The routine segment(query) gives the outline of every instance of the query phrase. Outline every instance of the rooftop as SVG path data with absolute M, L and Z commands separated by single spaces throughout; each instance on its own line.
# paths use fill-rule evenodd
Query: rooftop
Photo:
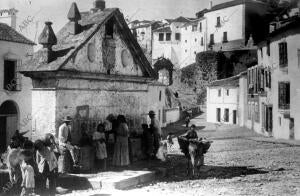
M 5 41 L 19 43 L 31 45 L 35 45 L 35 43 L 24 36 L 8 25 L 4 23 L 0 23 L 0 39 L 1 41 Z
M 52 47 L 55 59 L 49 63 L 45 63 L 40 60 L 43 54 L 44 54 L 42 50 L 37 51 L 32 57 L 27 60 L 24 66 L 20 71 L 24 73 L 29 72 L 36 72 L 57 71 L 60 69 L 75 56 L 78 51 L 88 42 L 101 27 L 103 25 L 109 20 L 114 17 L 117 26 L 122 29 L 122 33 L 120 35 L 126 43 L 128 47 L 136 61 L 140 66 L 143 72 L 144 73 L 149 76 L 154 76 L 154 72 L 146 58 L 143 54 L 143 52 L 136 40 L 129 29 L 125 20 L 122 13 L 116 8 L 107 8 L 101 11 L 91 12 L 81 12 L 81 19 L 79 22 L 81 29 L 79 33 L 73 34 L 70 33 L 70 29 L 72 29 L 72 22 L 68 22 L 56 35 L 57 39 L 57 44 Z
M 241 74 L 231 77 L 219 80 L 216 80 L 209 85 L 211 87 L 238 87 L 239 85 L 239 79 Z

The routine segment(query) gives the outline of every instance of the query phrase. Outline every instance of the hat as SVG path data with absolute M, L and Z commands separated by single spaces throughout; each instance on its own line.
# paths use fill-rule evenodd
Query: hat
M 19 156 L 22 156 L 25 161 L 27 161 L 33 158 L 33 155 L 31 151 L 27 150 L 21 150 L 19 154 Z
M 148 115 L 155 115 L 155 113 L 152 109 L 151 111 L 149 111 Z
M 62 119 L 64 122 L 68 122 L 72 121 L 72 118 L 69 116 L 67 116 Z

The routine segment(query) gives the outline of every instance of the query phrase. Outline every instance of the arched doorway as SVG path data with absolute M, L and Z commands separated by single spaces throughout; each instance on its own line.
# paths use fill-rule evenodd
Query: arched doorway
M 0 106 L 0 152 L 4 152 L 6 150 L 7 146 L 9 143 L 10 139 L 14 133 L 18 128 L 18 107 L 16 103 L 12 101 L 4 101 Z

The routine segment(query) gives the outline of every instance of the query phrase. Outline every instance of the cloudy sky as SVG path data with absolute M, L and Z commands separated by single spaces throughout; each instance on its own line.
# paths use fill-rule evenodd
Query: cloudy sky
M 92 6 L 94 0 L 0 0 L 0 9 L 13 7 L 19 10 L 17 22 L 18 20 L 17 30 L 21 31 L 25 35 L 36 42 L 37 42 L 37 38 L 44 25 L 44 21 L 49 20 L 54 23 L 53 28 L 56 33 L 67 21 L 67 13 L 72 2 L 76 2 L 80 11 L 88 11 Z M 153 19 L 174 18 L 181 15 L 189 17 L 194 17 L 196 12 L 209 6 L 209 0 L 106 0 L 107 7 L 118 7 L 122 11 L 124 15 L 132 19 Z M 229 0 L 213 0 L 213 5 L 222 2 Z

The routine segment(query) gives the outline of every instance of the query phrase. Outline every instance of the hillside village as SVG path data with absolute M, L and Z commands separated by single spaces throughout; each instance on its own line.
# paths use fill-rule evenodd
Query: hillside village
M 271 195 L 272 188 L 262 194 L 260 187 L 266 185 L 265 178 L 269 180 L 272 187 L 280 187 L 276 182 L 283 182 L 282 173 L 289 175 L 287 195 L 298 195 L 294 184 L 300 174 L 296 157 L 300 147 L 300 91 L 297 85 L 300 79 L 300 0 L 230 0 L 216 4 L 210 1 L 209 6 L 194 13 L 194 17 L 179 16 L 172 18 L 150 20 L 146 18 L 139 20 L 125 17 L 120 8 L 108 7 L 105 0 L 92 0 L 88 10 L 82 10 L 76 2 L 71 3 L 68 11 L 64 18 L 68 21 L 59 29 L 54 29 L 55 21 L 43 21 L 43 28 L 36 43 L 27 38 L 17 28 L 18 10 L 14 8 L 0 8 L 0 195 L 20 195 L 18 192 L 45 191 L 51 195 L 60 194 L 78 195 L 73 190 L 93 195 L 91 189 L 98 191 L 132 189 L 132 193 L 149 192 L 150 182 L 156 182 L 152 190 L 158 189 L 157 195 L 186 195 L 196 195 L 198 189 L 191 184 L 211 183 L 222 195 L 227 182 L 236 189 L 228 189 L 224 195 L 247 195 L 247 191 L 254 191 L 252 195 Z M 42 189 L 37 182 L 28 188 L 21 186 L 27 178 L 24 172 L 29 160 L 44 168 L 33 175 L 34 181 L 44 183 Z M 13 180 L 13 169 L 23 171 L 17 180 Z M 214 189 L 201 188 L 204 195 L 213 195 Z M 245 185 L 234 185 L 243 182 L 235 178 L 245 179 Z M 14 169 L 11 157 L 17 157 Z M 252 184 L 257 181 L 262 182 L 253 188 Z M 43 149 L 52 154 L 47 157 Z M 44 158 L 40 163 L 36 155 Z M 275 192 L 280 195 L 285 189 Z M 186 160 L 188 168 L 185 174 Z M 208 179 L 218 179 L 213 182 Z M 237 191 L 241 187 L 246 189 Z

